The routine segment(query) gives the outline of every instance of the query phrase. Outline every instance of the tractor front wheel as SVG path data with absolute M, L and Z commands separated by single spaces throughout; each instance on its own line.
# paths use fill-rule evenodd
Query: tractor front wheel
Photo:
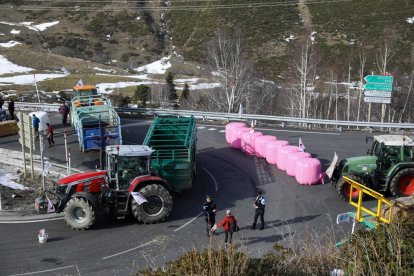
M 139 222 L 147 223 L 156 223 L 164 221 L 169 215 L 172 209 L 173 201 L 172 197 L 168 190 L 161 185 L 157 184 L 152 184 L 145 186 L 138 192 L 148 201 L 139 205 L 133 198 L 132 203 L 131 209 L 134 216 Z
M 394 197 L 406 197 L 411 195 L 414 194 L 414 168 L 407 168 L 399 171 L 392 179 L 390 185 L 390 191 Z
M 65 219 L 67 224 L 73 229 L 80 230 L 84 230 L 89 228 L 95 223 L 96 219 L 96 214 L 95 210 L 93 206 L 87 199 L 78 197 L 72 197 L 67 203 L 64 210 Z
M 337 183 L 336 186 L 336 190 L 340 198 L 348 202 L 350 197 L 351 189 L 351 185 L 345 181 L 344 181 L 342 177 L 341 178 Z M 352 194 L 352 201 L 356 201 L 357 200 L 359 195 L 359 191 L 355 189 L 353 189 Z M 361 178 L 353 175 L 351 176 L 347 176 L 351 179 L 361 184 L 364 184 Z

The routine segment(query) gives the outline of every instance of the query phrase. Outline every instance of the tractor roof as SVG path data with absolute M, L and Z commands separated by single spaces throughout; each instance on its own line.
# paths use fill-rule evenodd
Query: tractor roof
M 75 86 L 74 85 L 73 90 L 77 91 L 92 90 L 96 89 L 96 86 L 90 85 L 77 86 L 79 85 Z
M 383 143 L 388 146 L 400 146 L 404 145 L 409 146 L 414 146 L 414 142 L 413 142 L 412 138 L 409 137 L 405 135 L 381 135 L 377 136 L 374 136 L 374 140 L 378 141 L 379 143 Z
M 107 146 L 106 148 L 106 152 L 114 155 L 123 156 L 150 156 L 154 151 L 153 149 L 147 146 L 141 145 L 113 145 L 111 146 Z

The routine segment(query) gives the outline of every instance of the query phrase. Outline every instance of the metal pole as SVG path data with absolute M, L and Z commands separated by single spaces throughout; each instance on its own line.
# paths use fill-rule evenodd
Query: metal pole
M 38 88 L 35 75 L 34 73 L 34 79 L 35 87 L 37 94 L 39 104 L 40 103 L 40 99 L 39 95 Z
M 20 112 L 20 124 L 22 132 L 22 152 L 23 156 L 24 178 L 27 178 L 27 171 L 25 155 L 25 137 L 24 126 L 23 117 L 23 113 Z
M 65 156 L 66 160 L 65 158 L 67 169 L 67 174 L 69 174 L 68 156 L 67 142 L 67 138 L 66 129 L 64 131 L 64 136 L 65 152 Z
M 367 121 L 370 122 L 371 112 L 371 103 L 369 103 L 368 106 L 368 116 Z
M 33 153 L 34 139 L 33 130 L 32 121 L 33 120 L 29 119 L 29 127 L 30 145 L 29 150 L 30 154 L 30 158 L 31 172 L 31 179 L 34 179 L 34 175 L 33 158 Z
M 71 172 L 71 159 L 70 150 L 70 146 L 68 146 L 68 173 L 70 176 Z
M 44 168 L 44 164 L 43 147 L 44 149 L 43 140 L 43 135 L 40 135 L 40 142 L 39 140 L 40 146 L 41 161 L 42 173 L 42 191 L 45 191 L 45 181 Z

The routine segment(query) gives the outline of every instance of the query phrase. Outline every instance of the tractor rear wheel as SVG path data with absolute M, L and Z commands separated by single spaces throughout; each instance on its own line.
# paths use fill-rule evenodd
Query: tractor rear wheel
M 340 198 L 348 202 L 350 197 L 351 187 L 351 185 L 343 180 L 342 176 L 341 179 L 337 182 L 336 186 L 336 190 Z M 353 180 L 361 184 L 365 184 L 361 178 L 357 176 L 351 175 L 348 176 L 348 177 Z M 352 196 L 352 201 L 356 201 L 358 199 L 359 193 L 356 189 L 353 189 Z
M 134 216 L 139 222 L 147 223 L 156 223 L 164 221 L 169 215 L 172 209 L 173 201 L 172 197 L 168 190 L 161 185 L 157 184 L 152 184 L 145 186 L 139 190 L 139 193 L 145 197 L 147 201 L 140 205 L 134 200 L 132 200 L 131 210 Z
M 390 185 L 390 190 L 393 196 L 398 197 L 405 197 L 414 194 L 414 168 L 407 168 L 399 171 L 392 179 Z
M 87 199 L 78 197 L 73 197 L 68 201 L 64 210 L 65 219 L 68 226 L 69 226 L 73 229 L 80 230 L 84 230 L 89 228 L 95 223 L 96 219 L 96 213 L 93 206 Z

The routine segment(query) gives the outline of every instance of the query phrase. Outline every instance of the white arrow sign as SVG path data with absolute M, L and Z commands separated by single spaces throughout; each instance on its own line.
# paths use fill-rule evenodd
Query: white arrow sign
M 371 90 L 366 90 L 364 93 L 365 96 L 374 97 L 391 97 L 391 91 L 387 91 Z
M 364 102 L 371 103 L 375 103 L 390 104 L 391 102 L 391 98 L 387 97 L 364 97 Z

